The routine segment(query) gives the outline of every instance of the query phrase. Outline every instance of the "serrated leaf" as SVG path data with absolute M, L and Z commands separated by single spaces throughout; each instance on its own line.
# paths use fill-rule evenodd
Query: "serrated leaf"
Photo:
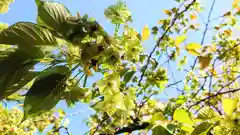
M 33 56 L 30 56 L 28 55 L 23 51 L 19 49 L 18 49 L 14 52 L 12 52 L 0 62 L 0 99 L 2 99 L 9 95 L 9 94 L 13 92 L 8 92 L 6 93 L 7 90 L 9 90 L 9 87 L 12 87 L 22 79 L 28 72 L 37 62 L 35 61 Z
M 199 60 L 200 68 L 203 69 L 207 68 L 209 65 L 212 59 L 212 56 L 211 55 L 208 55 L 204 56 L 199 56 Z
M 229 116 L 231 116 L 233 112 L 236 108 L 238 103 L 238 99 L 232 99 L 224 98 L 226 99 L 222 99 L 222 106 L 225 113 L 226 114 Z
M 202 46 L 200 44 L 196 43 L 189 43 L 189 44 L 185 46 L 185 49 L 186 51 L 194 56 L 200 56 L 200 50 Z
M 209 135 L 207 134 L 211 131 L 210 130 L 214 125 L 214 124 L 207 122 L 202 122 L 201 124 L 197 125 L 191 134 L 192 135 Z
M 198 114 L 197 119 L 206 120 L 212 119 L 217 116 L 218 116 L 212 108 L 208 107 L 205 107 L 201 109 Z
M 70 17 L 71 15 L 69 10 L 62 4 L 55 2 L 43 1 L 39 0 L 35 0 L 38 8 L 38 17 L 37 21 L 39 25 L 44 26 L 48 28 L 50 28 L 58 32 L 62 32 L 66 24 L 65 19 L 66 17 Z
M 131 80 L 133 76 L 136 72 L 137 71 L 129 71 L 131 72 L 127 72 L 124 76 L 124 82 L 127 83 Z
M 151 32 L 149 28 L 148 29 L 148 25 L 147 26 L 146 24 L 142 30 L 142 38 L 141 36 L 142 41 L 144 41 L 148 39 L 150 35 Z
M 173 118 L 174 120 L 179 122 L 180 123 L 191 125 L 195 125 L 194 124 L 190 117 L 188 112 L 185 110 L 181 109 L 177 109 L 177 111 L 176 109 L 173 115 Z
M 27 93 L 25 98 L 24 105 L 24 116 L 22 120 L 22 122 L 29 117 L 30 117 L 41 114 L 46 111 L 48 111 L 52 109 L 61 99 L 64 90 L 66 86 L 66 81 L 69 75 L 69 68 L 68 68 L 64 66 L 57 66 L 53 68 L 46 71 L 45 72 L 44 74 L 40 74 L 35 80 L 35 81 L 32 86 Z
M 183 35 L 181 36 L 177 36 L 175 40 L 175 46 L 177 46 L 177 47 L 181 44 L 186 40 L 187 36 Z
M 167 129 L 160 125 L 156 126 L 152 129 L 152 135 L 172 135 Z
M 52 33 L 47 29 L 40 27 L 37 25 L 33 23 L 29 22 L 19 22 L 17 23 L 12 25 L 0 33 L 0 44 L 17 45 L 18 45 L 21 47 L 25 46 L 29 49 L 35 45 L 57 45 L 57 43 L 56 39 Z

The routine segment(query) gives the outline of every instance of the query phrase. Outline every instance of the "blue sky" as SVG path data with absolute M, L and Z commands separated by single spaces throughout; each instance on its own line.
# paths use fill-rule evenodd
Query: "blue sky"
M 173 0 L 126 0 L 127 4 L 129 8 L 132 12 L 133 20 L 134 21 L 132 25 L 136 30 L 140 32 L 144 25 L 148 24 L 150 28 L 155 25 L 156 25 L 158 20 L 164 17 L 163 9 L 168 9 L 172 7 L 174 3 Z M 105 29 L 105 30 L 111 34 L 114 32 L 114 25 L 110 24 L 108 20 L 104 16 L 104 10 L 110 5 L 114 4 L 117 0 L 55 0 L 65 4 L 70 10 L 74 16 L 78 11 L 81 15 L 87 14 L 91 17 L 95 18 Z M 0 14 L 0 22 L 5 22 L 11 25 L 19 21 L 26 21 L 35 22 L 36 17 L 37 13 L 36 5 L 34 0 L 16 0 L 10 7 L 10 11 L 6 14 Z M 77 112 L 82 112 L 80 114 L 69 117 L 70 122 L 70 126 L 69 130 L 75 135 L 81 135 L 89 130 L 84 123 L 83 120 L 87 118 L 92 112 L 87 105 L 82 104 L 78 104 L 75 108 L 69 109 L 67 108 L 66 104 L 61 102 L 58 106 L 59 107 L 65 108 L 67 113 L 69 114 Z M 225 11 L 231 7 L 232 0 L 217 0 L 213 13 L 213 18 L 218 16 Z M 202 31 L 191 34 L 191 39 L 188 41 L 200 42 L 202 33 Z M 156 41 L 150 40 L 143 43 L 144 47 L 147 53 L 155 44 Z M 208 11 L 211 4 L 212 0 L 201 0 L 205 6 Z M 176 79 L 176 80 L 184 74 L 185 73 L 178 73 Z M 95 77 L 90 80 L 91 82 L 99 79 L 99 77 Z M 205 12 L 201 15 L 205 18 L 207 18 L 207 13 Z M 176 69 L 176 65 L 170 65 L 172 70 Z M 174 95 L 174 91 L 168 91 L 169 95 Z M 206 43 L 208 43 L 211 39 L 207 38 Z M 207 35 L 208 38 L 211 35 Z

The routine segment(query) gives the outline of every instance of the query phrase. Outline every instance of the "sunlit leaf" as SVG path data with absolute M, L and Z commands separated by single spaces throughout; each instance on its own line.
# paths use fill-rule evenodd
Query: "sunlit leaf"
M 172 16 L 172 12 L 169 10 L 163 10 L 164 13 L 169 16 Z
M 22 47 L 29 48 L 29 49 L 33 47 L 33 45 L 57 45 L 57 42 L 55 37 L 54 36 L 48 29 L 42 28 L 35 24 L 30 22 L 19 22 L 17 23 L 12 25 L 0 33 L 0 44 L 17 45 L 21 46 Z
M 200 50 L 202 46 L 200 44 L 196 43 L 189 43 L 189 44 L 185 46 L 185 49 L 186 51 L 194 56 L 200 56 Z
M 70 17 L 71 15 L 68 9 L 62 4 L 55 2 L 45 1 L 39 0 L 35 0 L 38 8 L 38 14 L 37 21 L 39 25 L 56 30 L 56 31 L 61 32 L 65 31 L 66 27 L 62 27 L 67 25 L 65 19 L 66 17 Z
M 186 40 L 187 36 L 183 35 L 181 36 L 177 36 L 175 40 L 175 46 L 179 46 L 181 44 Z
M 240 2 L 240 0 L 234 0 L 232 4 L 232 7 L 236 8 L 239 4 Z
M 148 29 L 148 25 L 145 25 L 143 29 L 142 30 L 142 39 L 141 37 L 142 41 L 143 41 L 147 40 L 149 37 L 151 32 L 149 28 Z
M 233 112 L 236 108 L 237 107 L 238 99 L 234 99 L 224 98 L 226 99 L 222 99 L 222 106 L 225 113 L 226 114 L 229 116 L 231 116 Z
M 185 110 L 181 109 L 177 109 L 177 111 L 176 109 L 173 115 L 173 118 L 174 120 L 179 122 L 185 124 L 193 125 L 194 124 L 190 117 L 189 113 Z
M 212 108 L 208 107 L 205 107 L 201 109 L 200 110 L 198 114 L 197 119 L 207 120 L 212 119 L 214 119 L 212 118 L 219 116 L 217 114 Z
M 182 130 L 189 133 L 193 132 L 194 128 L 192 126 L 186 125 L 184 125 L 180 127 L 181 129 Z
M 152 135 L 172 135 L 167 129 L 160 125 L 156 126 L 152 129 Z

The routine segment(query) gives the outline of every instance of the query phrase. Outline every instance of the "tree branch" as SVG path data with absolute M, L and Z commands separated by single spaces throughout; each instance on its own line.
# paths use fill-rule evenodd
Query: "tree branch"
M 221 92 L 219 92 L 215 94 L 202 99 L 195 103 L 189 106 L 189 109 L 193 108 L 192 107 L 197 105 L 201 103 L 202 102 L 207 101 L 205 100 L 210 100 L 212 98 L 216 97 L 220 95 L 231 93 L 234 93 L 240 91 L 240 88 L 235 88 L 237 89 L 232 89 L 227 91 Z
M 185 9 L 180 12 L 176 13 L 171 23 L 167 28 L 160 38 L 158 39 L 156 44 L 150 53 L 148 57 L 146 65 L 144 67 L 143 71 L 139 80 L 138 84 L 140 87 L 141 81 L 142 81 L 146 71 L 150 62 L 150 60 L 153 54 L 161 42 L 170 30 L 172 28 L 179 17 L 180 16 L 188 10 L 196 1 L 197 0 L 193 0 L 192 2 L 185 7 Z M 179 7 L 178 10 L 180 9 Z
M 141 124 L 132 124 L 126 127 L 121 128 L 117 129 L 115 133 L 113 134 L 116 135 L 114 134 L 128 133 L 132 133 L 133 131 L 140 130 L 147 128 L 150 124 L 151 123 L 145 122 Z M 102 135 L 108 135 L 105 133 L 101 133 L 103 134 L 99 134 Z

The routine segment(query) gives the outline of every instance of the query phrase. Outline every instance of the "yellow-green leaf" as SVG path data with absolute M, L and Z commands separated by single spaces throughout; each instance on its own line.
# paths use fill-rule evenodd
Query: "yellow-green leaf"
M 145 25 L 142 31 L 142 41 L 144 41 L 148 39 L 150 35 L 150 28 L 149 30 L 148 25 Z
M 200 44 L 196 43 L 189 43 L 189 44 L 185 46 L 185 50 L 189 53 L 195 56 L 200 56 L 200 50 L 202 46 Z
M 187 36 L 183 35 L 181 36 L 177 36 L 175 42 L 175 46 L 178 46 L 186 40 Z
M 172 12 L 169 10 L 163 10 L 163 12 L 169 16 L 172 16 Z
M 194 124 L 190 117 L 188 112 L 182 109 L 177 109 L 174 113 L 173 118 L 174 120 L 184 124 L 193 125 Z
M 237 7 L 240 2 L 240 0 L 234 0 L 232 4 L 232 5 L 234 8 Z
M 231 116 L 233 112 L 236 108 L 237 107 L 238 99 L 231 99 L 225 98 L 227 99 L 223 99 L 222 102 L 222 106 L 225 113 L 226 114 L 229 116 Z

